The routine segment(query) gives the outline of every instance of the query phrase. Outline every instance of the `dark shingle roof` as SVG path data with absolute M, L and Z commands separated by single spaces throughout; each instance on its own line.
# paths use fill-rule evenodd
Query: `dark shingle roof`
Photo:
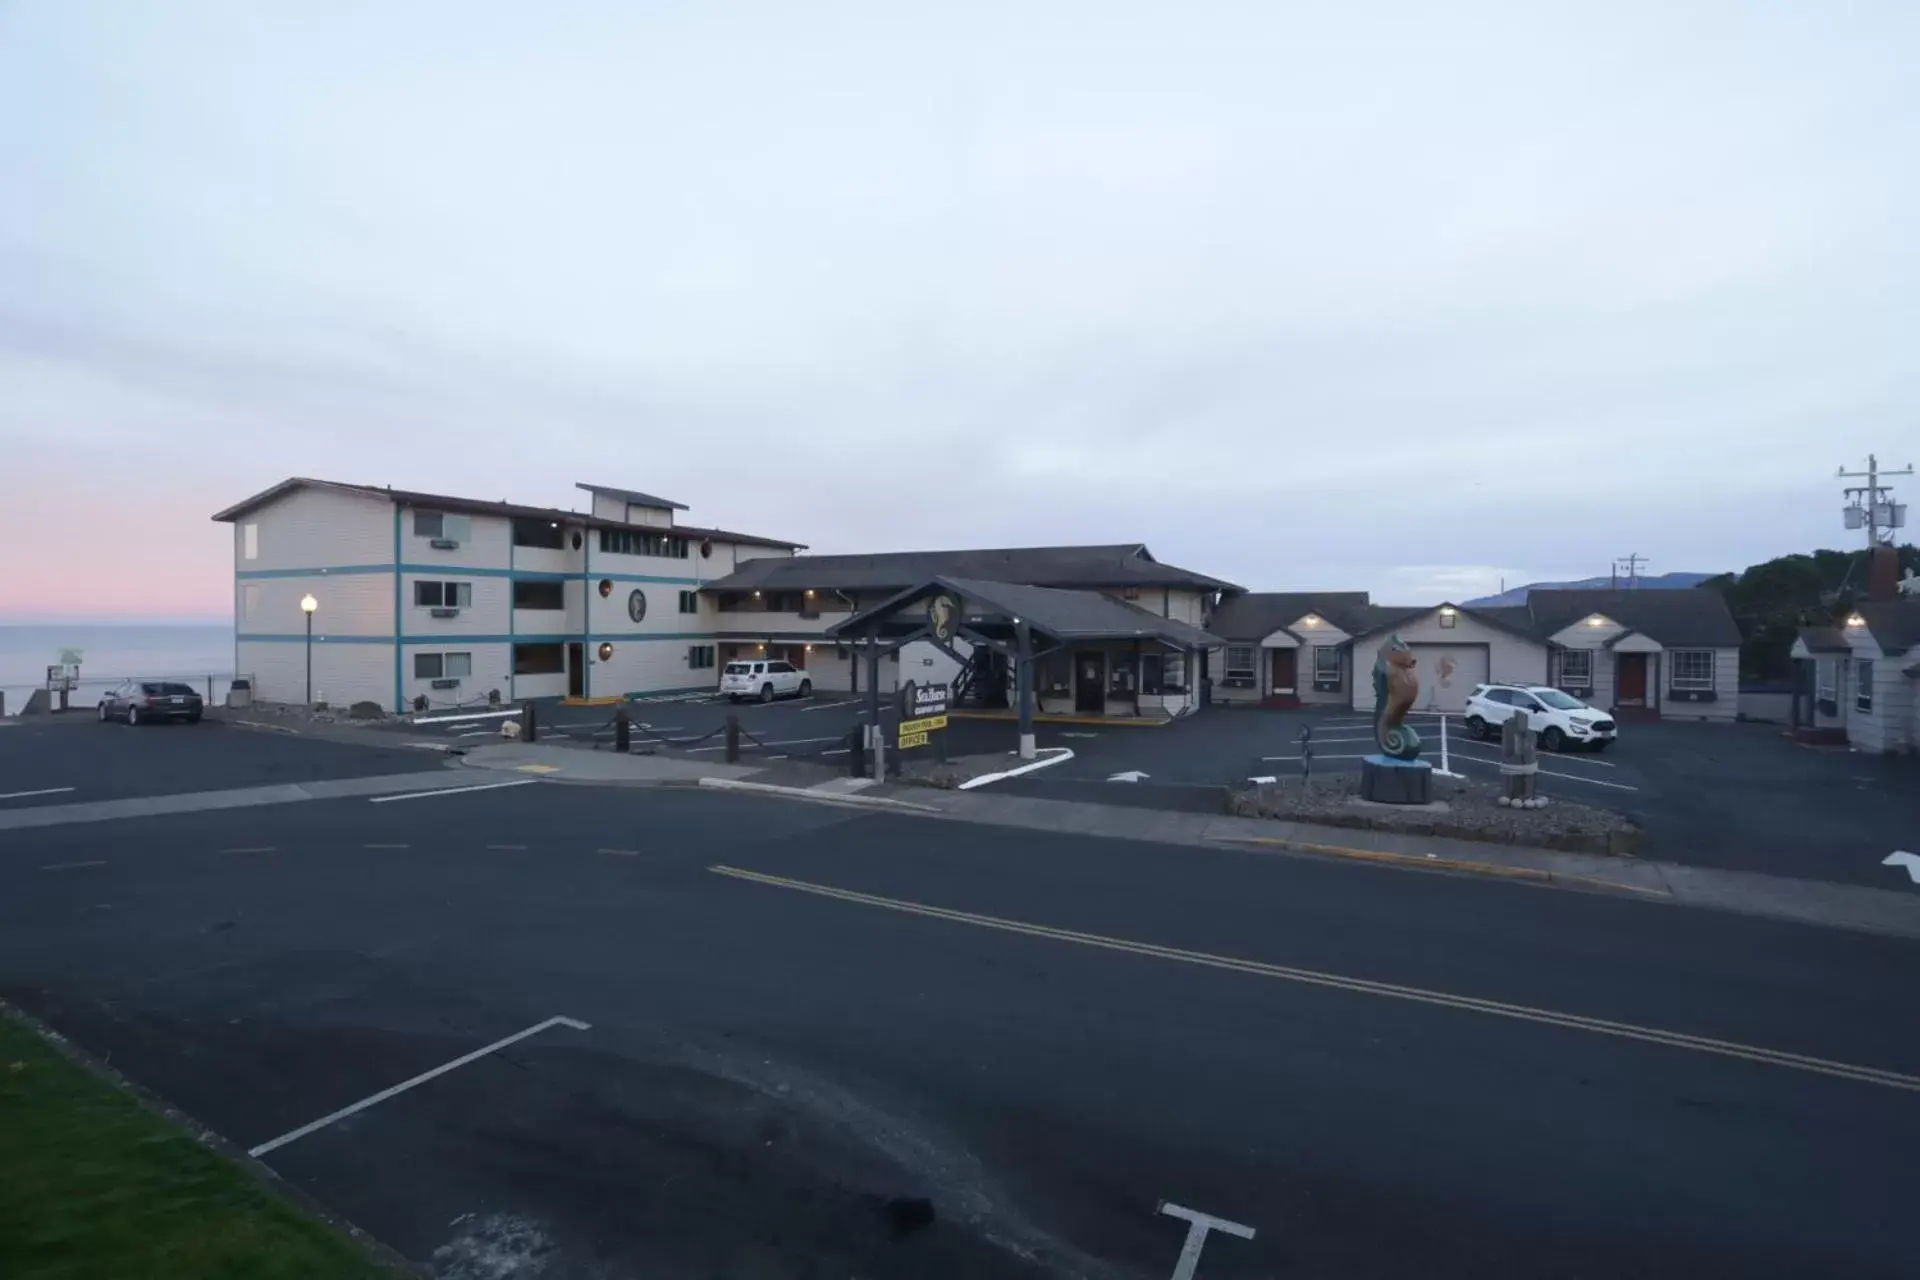
M 1289 592 L 1285 593 L 1250 593 L 1234 597 L 1216 610 L 1208 624 L 1214 634 L 1233 641 L 1258 641 L 1310 614 L 1321 617 L 1348 634 L 1364 629 L 1370 607 L 1366 592 Z
M 1843 632 L 1831 626 L 1811 626 L 1799 628 L 1798 638 L 1810 652 L 1826 652 L 1849 653 L 1850 647 Z
M 1534 632 L 1544 640 L 1589 614 L 1602 614 L 1666 647 L 1735 647 L 1741 644 L 1741 634 L 1720 592 L 1709 588 L 1620 590 L 1596 589 L 1533 590 L 1526 607 L 1531 611 Z
M 588 528 L 634 529 L 641 528 L 696 540 L 708 539 L 791 550 L 804 549 L 806 544 L 717 529 L 676 524 L 671 526 L 637 526 L 621 521 L 607 520 L 581 512 L 394 489 L 381 486 L 359 485 L 294 476 L 212 516 L 213 521 L 230 522 L 298 488 L 322 488 L 452 512 L 556 521 Z
M 1209 632 L 1174 619 L 1166 618 L 1097 591 L 1071 590 L 943 575 L 938 575 L 924 582 L 913 584 L 887 601 L 830 628 L 829 634 L 857 634 L 868 617 L 895 609 L 902 599 L 936 585 L 957 595 L 968 612 L 990 611 L 1021 619 L 1040 632 L 1064 640 L 1157 638 L 1182 647 L 1216 647 L 1221 641 Z
M 846 555 L 811 555 L 750 561 L 728 576 L 707 585 L 705 589 L 723 591 L 760 589 L 901 590 L 944 576 L 994 582 L 1069 588 L 1174 587 L 1203 590 L 1239 591 L 1238 587 L 1215 578 L 1155 561 L 1139 543 L 1094 546 L 925 551 Z
M 1886 654 L 1897 654 L 1920 645 L 1920 598 L 1888 601 L 1866 602 L 1856 607 L 1876 645 Z

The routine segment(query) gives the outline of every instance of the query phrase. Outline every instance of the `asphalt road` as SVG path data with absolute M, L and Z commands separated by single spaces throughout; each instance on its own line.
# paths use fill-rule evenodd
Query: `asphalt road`
M 436 754 L 395 744 L 391 749 L 376 749 L 229 725 L 210 719 L 197 724 L 125 725 L 62 717 L 56 720 L 27 719 L 0 729 L 0 808 L 36 806 L 438 769 L 445 763 Z
M 1156 1211 L 1165 1200 L 1252 1227 L 1255 1238 L 1208 1237 L 1199 1277 L 1911 1275 L 1907 1208 L 1920 1192 L 1920 1030 L 1911 1017 L 1912 944 L 1612 898 L 1240 852 L 1164 848 L 695 793 L 608 791 L 542 784 L 397 802 L 336 801 L 9 833 L 0 845 L 0 989 L 243 1146 L 260 1144 L 556 1016 L 589 1024 L 548 1028 L 263 1154 L 281 1174 L 443 1276 L 513 1275 L 498 1260 L 538 1261 L 542 1277 L 1172 1275 L 1186 1226 Z M 920 1196 L 936 1220 L 913 1229 Z

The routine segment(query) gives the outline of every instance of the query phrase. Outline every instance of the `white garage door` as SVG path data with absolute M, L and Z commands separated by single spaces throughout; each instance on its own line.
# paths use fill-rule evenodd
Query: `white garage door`
M 1416 708 L 1425 711 L 1460 712 L 1476 684 L 1488 682 L 1488 651 L 1485 646 L 1459 645 L 1412 644 L 1411 649 L 1417 661 L 1420 690 Z

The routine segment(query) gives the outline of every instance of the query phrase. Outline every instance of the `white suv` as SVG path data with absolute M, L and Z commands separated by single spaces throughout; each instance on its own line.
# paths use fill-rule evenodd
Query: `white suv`
M 1468 728 L 1480 739 L 1498 737 L 1502 725 L 1518 711 L 1527 715 L 1529 727 L 1539 735 L 1539 745 L 1552 752 L 1573 745 L 1588 745 L 1598 752 L 1615 740 L 1617 729 L 1613 718 L 1557 689 L 1544 686 L 1485 684 L 1476 686 L 1465 707 Z
M 812 684 L 805 672 L 784 661 L 730 661 L 724 668 L 719 688 L 733 702 L 744 696 L 757 698 L 760 702 L 768 702 L 779 696 L 811 696 Z

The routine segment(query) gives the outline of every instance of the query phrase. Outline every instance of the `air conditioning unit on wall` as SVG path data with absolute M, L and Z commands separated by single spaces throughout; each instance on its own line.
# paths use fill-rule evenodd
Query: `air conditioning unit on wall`
M 454 550 L 459 548 L 461 544 L 458 540 L 447 538 L 432 538 L 429 545 L 434 549 L 447 550 Z
M 431 608 L 430 615 L 435 618 L 453 618 L 459 616 L 461 610 L 457 607 L 440 606 Z

